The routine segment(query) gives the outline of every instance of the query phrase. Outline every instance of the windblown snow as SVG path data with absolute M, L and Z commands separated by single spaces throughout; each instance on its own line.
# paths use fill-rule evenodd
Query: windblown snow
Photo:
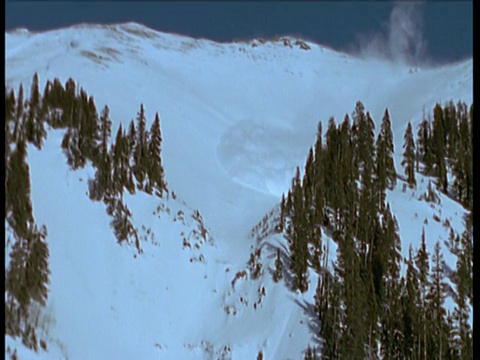
M 75 172 L 69 169 L 60 147 L 63 131 L 50 129 L 43 149 L 28 148 L 35 222 L 47 225 L 51 275 L 50 292 L 41 327 L 49 345 L 48 352 L 31 353 L 19 341 L 6 337 L 8 347 L 17 349 L 19 358 L 52 359 L 254 359 L 261 350 L 265 359 L 299 359 L 316 334 L 312 305 L 318 275 L 310 270 L 308 293 L 292 293 L 283 282 L 274 283 L 271 277 L 277 246 L 289 253 L 285 239 L 269 230 L 283 192 L 288 191 L 296 165 L 303 166 L 319 120 L 326 126 L 331 115 L 340 123 L 360 99 L 379 127 L 385 107 L 389 109 L 395 140 L 396 171 L 404 173 L 400 165 L 404 131 L 409 120 L 416 127 L 424 112 L 447 100 L 472 102 L 473 73 L 471 60 L 436 68 L 415 68 L 381 61 L 358 59 L 306 41 L 310 49 L 303 49 L 294 41 L 253 41 L 226 44 L 157 32 L 135 23 L 108 26 L 84 25 L 41 33 L 22 31 L 6 33 L 6 86 L 17 90 L 21 82 L 27 90 L 36 71 L 42 87 L 47 80 L 72 78 L 95 98 L 98 110 L 108 103 L 114 131 L 121 122 L 125 128 L 143 103 L 150 124 L 156 111 L 160 114 L 163 138 L 162 157 L 168 186 L 178 196 L 161 199 L 141 193 L 124 197 L 141 237 L 142 255 L 128 245 L 118 246 L 103 204 L 90 201 L 87 195 L 87 180 L 95 175 L 91 166 Z M 399 224 L 403 256 L 407 256 L 410 242 L 417 246 L 424 226 L 430 254 L 436 242 L 448 239 L 449 228 L 443 225 L 446 219 L 457 233 L 463 232 L 465 208 L 440 193 L 440 204 L 430 204 L 418 199 L 427 190 L 428 178 L 417 175 L 418 188 L 404 190 L 402 180 L 386 197 Z M 256 281 L 242 275 L 251 253 L 260 248 L 263 273 Z M 443 245 L 443 252 L 448 265 L 454 270 L 456 259 Z M 251 230 L 273 209 L 263 232 Z M 335 243 L 330 241 L 331 260 L 335 260 Z

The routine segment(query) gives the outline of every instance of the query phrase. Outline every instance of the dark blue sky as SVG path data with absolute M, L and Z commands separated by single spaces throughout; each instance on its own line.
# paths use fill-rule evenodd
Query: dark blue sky
M 118 23 L 130 21 L 141 23 L 157 30 L 222 41 L 228 41 L 262 36 L 269 37 L 276 35 L 296 35 L 339 50 L 351 52 L 368 50 L 370 52 L 383 53 L 390 57 L 397 57 L 400 52 L 402 57 L 420 61 L 427 59 L 437 63 L 451 62 L 471 57 L 473 53 L 473 18 L 472 1 L 429 1 L 410 3 L 403 1 L 392 2 L 388 1 L 274 2 L 104 2 L 84 1 L 80 2 L 36 1 L 6 1 L 6 30 L 23 27 L 36 31 L 59 28 L 83 22 L 94 23 Z

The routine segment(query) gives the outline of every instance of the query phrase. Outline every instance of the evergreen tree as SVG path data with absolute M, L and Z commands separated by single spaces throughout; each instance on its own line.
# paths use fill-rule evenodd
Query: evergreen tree
M 403 322 L 403 348 L 405 358 L 412 359 L 420 359 L 420 342 L 422 339 L 420 336 L 420 330 L 423 325 L 421 321 L 420 310 L 419 304 L 421 303 L 419 285 L 417 274 L 417 270 L 414 265 L 413 258 L 413 252 L 411 244 L 409 250 L 409 256 L 407 262 L 406 279 L 402 297 L 402 304 L 403 314 L 402 318 Z
M 445 137 L 444 120 L 443 111 L 442 107 L 437 103 L 434 109 L 433 134 L 434 164 L 435 175 L 437 178 L 437 187 L 446 193 L 448 189 L 447 174 L 446 169 L 445 158 L 446 152 Z
M 314 158 L 313 151 L 312 147 L 310 147 L 307 158 L 305 166 L 305 170 L 302 183 L 302 188 L 304 192 L 305 205 L 307 220 L 310 224 L 314 219 L 314 215 L 310 220 L 310 216 L 314 209 L 314 164 L 313 166 Z
M 128 128 L 127 139 L 127 149 L 128 161 L 129 165 L 127 170 L 128 178 L 128 184 L 127 188 L 129 192 L 133 194 L 135 191 L 135 184 L 133 178 L 134 169 L 135 165 L 135 159 L 134 154 L 136 147 L 136 133 L 135 124 L 132 118 Z
M 282 197 L 280 209 L 281 210 L 280 215 L 279 231 L 283 231 L 285 226 L 285 205 L 286 207 L 285 201 L 285 197 L 283 193 L 282 192 Z
M 358 187 L 356 181 L 358 175 L 355 174 L 355 169 L 353 155 L 353 147 L 351 141 L 351 136 L 350 121 L 348 115 L 346 115 L 340 127 L 340 158 L 339 162 L 340 170 L 340 175 L 339 177 L 342 191 L 341 202 L 342 206 L 341 213 L 341 224 L 344 231 L 352 232 L 353 225 L 351 220 L 356 218 L 357 212 L 357 193 Z
M 361 126 L 362 128 L 362 123 L 366 121 L 365 110 L 364 104 L 357 100 L 354 112 L 352 114 L 352 118 L 353 122 L 352 127 L 352 141 L 353 147 L 354 167 L 355 171 L 358 175 L 357 180 L 361 174 L 362 163 L 364 160 L 364 155 L 365 151 L 363 151 L 361 141 L 362 137 L 362 133 Z M 370 153 L 369 156 L 370 156 L 374 153 Z
M 428 276 L 429 272 L 429 255 L 426 248 L 425 237 L 425 231 L 426 230 L 422 229 L 421 245 L 416 255 L 415 259 L 415 263 L 418 270 L 418 274 L 420 295 L 419 299 L 420 317 L 422 325 L 419 330 L 421 335 L 421 343 L 419 346 L 419 350 L 421 355 L 425 360 L 427 357 L 427 331 L 428 327 L 427 320 L 427 290 L 429 286 L 429 280 Z
M 61 121 L 61 127 L 69 127 L 77 129 L 79 128 L 80 121 L 80 117 L 78 113 L 79 109 L 77 103 L 76 92 L 77 90 L 75 81 L 70 77 L 65 84 L 65 89 L 62 101 L 61 107 L 63 110 Z
M 10 156 L 11 150 L 10 146 L 13 140 L 13 136 L 12 132 L 11 125 L 15 120 L 15 112 L 16 102 L 14 92 L 12 89 L 8 94 L 6 90 L 5 97 L 5 162 L 6 178 L 8 175 L 8 160 Z
M 35 226 L 28 240 L 30 249 L 26 264 L 26 285 L 29 290 L 30 298 L 43 306 L 45 306 L 48 295 L 48 288 L 50 271 L 49 268 L 49 252 L 48 245 L 46 241 L 47 233 L 47 229 L 43 225 L 39 231 Z
M 339 134 L 333 118 L 329 118 L 328 128 L 326 134 L 326 140 L 325 149 L 323 153 L 323 168 L 324 172 L 323 181 L 324 187 L 325 205 L 329 206 L 333 212 L 334 216 L 334 225 L 337 229 L 339 225 L 340 203 L 340 190 L 338 185 L 339 171 L 339 158 L 340 154 L 339 147 Z
M 374 192 L 374 161 L 375 157 L 374 144 L 374 123 L 367 111 L 367 116 L 359 125 L 359 134 L 360 136 L 358 140 L 364 146 L 360 147 L 362 154 L 360 157 L 360 170 L 361 168 L 359 207 L 359 215 L 357 219 L 358 224 L 356 233 L 356 237 L 360 244 L 360 253 L 364 261 L 364 266 L 371 254 L 367 254 L 367 248 L 371 250 L 374 237 L 373 233 L 375 229 L 375 223 L 377 216 L 377 206 L 378 202 Z
M 293 208 L 292 225 L 293 229 L 291 245 L 290 244 L 291 258 L 291 267 L 293 274 L 294 290 L 299 289 L 302 293 L 308 290 L 307 274 L 308 266 L 308 247 L 305 235 L 304 198 L 300 178 L 300 170 L 297 166 L 296 176 L 294 179 L 292 188 L 293 192 Z
M 43 113 L 42 105 L 42 101 L 39 89 L 38 76 L 36 72 L 33 77 L 30 98 L 28 102 L 28 111 L 25 126 L 26 136 L 28 141 L 32 143 L 40 150 L 43 144 L 43 139 L 47 137 L 47 133 L 44 127 L 44 123 L 45 117 Z
M 414 188 L 416 186 L 415 171 L 415 143 L 413 137 L 412 127 L 409 121 L 404 137 L 404 151 L 403 156 L 402 165 L 405 169 L 405 173 L 407 177 L 407 182 L 410 188 Z
M 417 135 L 417 147 L 419 156 L 419 160 L 424 163 L 424 172 L 427 176 L 433 174 L 433 163 L 432 142 L 431 129 L 430 122 L 424 118 L 420 124 L 419 129 Z
M 445 319 L 446 313 L 444 308 L 444 304 L 446 296 L 446 285 L 444 282 L 444 261 L 439 242 L 437 242 L 435 246 L 432 258 L 433 265 L 431 275 L 429 290 L 427 297 L 429 304 L 428 310 L 431 323 L 429 330 L 430 339 L 428 352 L 432 355 L 429 357 L 437 357 L 441 359 L 445 358 L 445 352 L 448 341 L 448 336 L 446 333 L 446 326 Z
M 248 263 L 251 276 L 252 279 L 254 280 L 258 279 L 261 274 L 262 267 L 261 263 L 258 258 L 259 258 L 259 253 L 253 254 L 255 253 L 250 253 L 250 258 Z
M 351 232 L 333 232 L 333 239 L 338 245 L 338 251 L 337 259 L 335 263 L 335 272 L 339 285 L 339 302 L 337 308 L 339 312 L 338 316 L 339 322 L 339 334 L 337 354 L 337 358 L 367 358 L 366 345 L 369 341 L 369 332 L 370 318 L 368 313 L 368 309 L 370 298 L 367 297 L 367 290 L 362 274 L 362 260 L 359 255 Z
M 112 178 L 112 182 L 113 192 L 116 193 L 123 194 L 123 187 L 127 185 L 128 179 L 127 174 L 128 160 L 126 152 L 127 150 L 127 140 L 123 133 L 122 124 L 120 124 L 116 135 L 115 142 L 112 147 L 110 157 L 112 160 L 113 173 Z
M 468 251 L 461 251 L 456 264 L 456 272 L 455 283 L 457 295 L 456 300 L 456 304 L 453 316 L 455 322 L 454 327 L 454 340 L 456 349 L 461 359 L 473 359 L 473 344 L 472 333 L 469 322 L 469 316 L 470 310 L 468 302 L 468 295 L 472 282 L 471 261 L 471 256 L 468 249 L 465 249 Z M 466 257 L 470 255 L 470 259 Z
M 77 129 L 73 127 L 68 126 L 65 134 L 62 140 L 61 146 L 64 153 L 67 158 L 67 164 L 74 170 L 84 167 L 86 163 L 86 159 L 83 155 L 80 149 L 81 143 L 80 137 Z
M 22 317 L 26 315 L 26 311 L 30 301 L 29 293 L 26 284 L 26 264 L 28 257 L 28 241 L 26 237 L 19 237 L 15 233 L 15 241 L 12 247 L 12 250 L 10 254 L 10 261 L 8 269 L 6 273 L 5 288 L 7 295 L 9 307 L 13 309 L 15 305 L 18 305 Z M 7 319 L 11 321 L 14 319 Z
M 95 167 L 97 167 L 102 163 L 98 157 L 98 147 L 101 139 L 98 115 L 93 97 L 88 98 L 86 93 L 82 89 L 80 97 L 83 111 L 83 115 L 80 124 L 80 132 L 79 132 L 82 142 L 81 150 L 83 155 L 87 158 L 91 160 Z M 102 150 L 103 148 L 103 140 L 102 142 Z
M 381 190 L 385 190 L 387 188 L 391 190 L 396 186 L 396 171 L 394 165 L 393 155 L 394 153 L 393 134 L 391 128 L 391 123 L 388 109 L 386 109 L 382 120 L 380 132 L 377 139 L 376 149 L 377 159 L 377 182 Z
M 445 120 L 445 124 L 447 139 L 447 143 L 446 145 L 448 158 L 452 160 L 456 158 L 457 150 L 456 145 L 458 141 L 458 126 L 457 122 L 456 109 L 453 101 L 449 101 L 446 105 L 444 110 Z
M 310 345 L 309 345 L 306 350 L 304 359 L 307 360 L 318 360 L 318 358 L 314 349 L 315 348 L 311 348 Z
M 16 102 L 14 90 L 12 88 L 9 93 L 6 87 L 5 92 L 5 117 L 6 123 L 9 127 L 10 123 L 14 123 L 15 121 Z
M 39 148 L 36 137 L 36 132 L 37 122 L 39 121 L 38 116 L 40 112 L 40 102 L 41 102 L 39 89 L 38 78 L 37 72 L 35 73 L 32 80 L 31 93 L 30 98 L 28 102 L 28 110 L 25 123 L 25 134 L 27 141 L 31 142 Z
M 55 78 L 51 87 L 48 98 L 49 98 L 51 104 L 50 105 L 54 108 L 63 108 L 63 104 L 65 95 L 65 90 L 63 86 L 63 85 L 58 78 Z
M 165 187 L 164 174 L 164 170 L 162 165 L 161 154 L 161 145 L 162 139 L 160 125 L 160 120 L 157 112 L 155 118 L 155 119 L 151 127 L 150 134 L 150 141 L 148 145 L 149 152 L 148 153 L 149 156 L 148 161 L 148 169 L 147 174 L 148 176 L 147 191 L 155 188 L 156 192 L 161 196 Z
M 111 222 L 118 244 L 127 241 L 128 243 L 129 237 L 134 233 L 134 229 L 129 219 L 132 215 L 131 211 L 128 208 L 122 201 L 114 198 L 110 198 L 108 206 L 110 208 L 107 210 L 113 217 Z M 137 248 L 139 247 L 137 244 Z
M 461 239 L 462 247 L 462 251 L 460 261 L 464 262 L 465 270 L 465 278 L 463 279 L 464 285 L 466 289 L 466 295 L 469 300 L 471 306 L 473 306 L 473 248 L 473 227 L 471 224 L 471 219 L 466 221 L 466 225 L 465 230 L 462 234 Z
M 63 128 L 66 126 L 62 123 L 62 119 L 66 110 L 64 108 L 65 89 L 64 89 L 62 84 L 58 78 L 56 78 L 50 88 L 48 81 L 45 88 L 44 105 L 46 105 L 55 110 L 52 115 L 49 119 L 49 123 L 54 129 Z
M 291 190 L 289 190 L 287 194 L 285 208 L 285 216 L 287 216 L 291 217 L 292 213 L 292 209 L 293 207 Z
M 23 137 L 22 132 L 23 132 L 24 106 L 24 98 L 23 85 L 22 82 L 19 86 L 18 94 L 16 103 L 15 120 L 13 135 L 12 140 L 13 142 L 17 142 L 17 141 L 19 137 Z
M 399 359 L 403 358 L 404 324 L 399 314 L 402 314 L 402 307 L 401 298 L 402 286 L 400 282 L 400 263 L 402 258 L 400 238 L 398 234 L 398 225 L 395 217 L 391 214 L 389 205 L 388 204 L 383 217 L 384 228 L 383 233 L 384 239 L 383 241 L 384 245 L 381 249 L 385 253 L 382 260 L 384 262 L 385 272 L 383 288 L 383 302 L 382 304 L 383 314 L 381 314 L 382 324 L 382 352 L 385 358 L 394 359 Z
M 140 110 L 137 115 L 136 142 L 134 152 L 134 166 L 133 168 L 134 174 L 137 180 L 137 187 L 144 190 L 145 184 L 144 185 L 146 174 L 148 170 L 148 161 L 147 157 L 148 147 L 148 134 L 146 130 L 146 119 L 143 104 L 141 104 Z
M 471 207 L 473 203 L 473 157 L 472 134 L 468 119 L 466 103 L 459 103 L 457 109 L 459 127 L 458 140 L 456 144 L 456 156 L 453 160 L 453 165 L 452 170 L 454 177 L 453 189 L 457 198 L 464 206 Z
M 16 143 L 16 149 L 11 153 L 6 180 L 6 191 L 5 195 L 6 207 L 6 218 L 8 222 L 17 235 L 22 238 L 26 237 L 28 232 L 28 224 L 33 221 L 32 206 L 30 199 L 31 185 L 30 186 L 29 166 L 26 160 L 27 152 L 27 147 L 24 139 L 19 139 Z
M 100 120 L 100 124 L 101 144 L 99 154 L 100 161 L 99 166 L 97 170 L 98 174 L 98 183 L 101 193 L 109 193 L 111 184 L 111 161 L 109 153 L 108 148 L 109 139 L 111 135 L 111 129 L 112 123 L 109 117 L 109 109 L 106 104 L 101 113 Z
M 315 203 L 316 218 L 318 224 L 322 224 L 324 219 L 325 194 L 324 193 L 324 162 L 323 158 L 322 129 L 322 124 L 320 121 L 318 124 L 317 135 L 315 145 L 314 157 L 313 170 L 313 180 Z
M 322 352 L 322 359 L 331 359 L 338 358 L 338 350 L 340 330 L 339 315 L 340 311 L 339 296 L 339 288 L 337 283 L 330 273 L 326 272 L 323 277 L 319 277 L 319 283 L 317 287 L 315 298 L 315 302 L 320 323 L 320 331 L 319 335 L 323 341 Z
M 36 351 L 38 346 L 35 328 L 38 319 L 32 317 L 29 311 L 30 304 L 34 301 L 44 306 L 48 296 L 49 271 L 48 262 L 49 253 L 47 243 L 45 242 L 46 232 L 46 228 L 42 227 L 40 231 L 31 223 L 25 237 L 20 237 L 15 233 L 16 240 L 12 248 L 9 266 L 6 272 L 5 284 L 6 296 L 5 313 L 6 333 L 14 337 L 21 336 L 23 342 L 27 347 Z
M 128 145 L 129 153 L 133 155 L 134 150 L 136 146 L 136 133 L 135 124 L 133 120 L 133 118 L 129 124 L 127 137 L 128 139 Z M 133 161 L 132 164 L 133 166 Z
M 277 249 L 277 255 L 275 263 L 275 271 L 273 277 L 274 282 L 278 282 L 283 278 L 283 274 L 282 263 L 280 255 L 280 249 Z

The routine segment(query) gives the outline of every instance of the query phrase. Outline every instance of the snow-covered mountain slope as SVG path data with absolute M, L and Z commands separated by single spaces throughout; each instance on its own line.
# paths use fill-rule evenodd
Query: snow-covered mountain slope
M 135 23 L 107 26 L 83 25 L 42 33 L 19 31 L 6 33 L 6 85 L 15 89 L 23 82 L 27 95 L 33 74 L 37 71 L 41 84 L 58 76 L 63 84 L 70 76 L 95 97 L 98 110 L 108 103 L 114 131 L 121 122 L 125 128 L 143 102 L 149 123 L 158 110 L 163 133 L 162 157 L 169 186 L 179 197 L 160 200 L 141 193 L 124 197 L 142 237 L 143 254 L 139 254 L 131 247 L 117 245 L 103 204 L 88 200 L 86 180 L 95 174 L 91 168 L 71 172 L 60 149 L 62 132 L 51 130 L 43 151 L 28 147 L 35 222 L 47 225 L 50 250 L 51 281 L 44 335 L 49 341 L 49 351 L 35 356 L 47 358 L 91 359 L 112 358 L 252 359 L 262 350 L 265 359 L 299 358 L 313 338 L 315 329 L 311 329 L 311 305 L 317 276 L 310 273 L 310 290 L 302 295 L 292 293 L 282 282 L 274 285 L 268 268 L 273 269 L 275 247 L 287 245 L 281 237 L 273 234 L 259 241 L 249 235 L 252 227 L 279 202 L 282 193 L 288 190 L 296 165 L 303 166 L 309 147 L 313 144 L 319 119 L 326 125 L 330 116 L 341 122 L 360 99 L 379 126 L 385 107 L 389 108 L 395 140 L 396 168 L 400 172 L 400 159 L 406 122 L 416 125 L 435 103 L 448 100 L 472 102 L 473 73 L 471 60 L 434 69 L 412 69 L 403 65 L 355 58 L 312 43 L 309 50 L 302 49 L 293 38 L 278 41 L 223 44 L 156 32 Z M 462 232 L 463 207 L 443 196 L 438 206 L 417 200 L 428 183 L 420 180 L 416 191 L 402 191 L 402 182 L 387 197 L 399 222 L 403 254 L 407 255 L 409 242 L 418 243 L 424 225 L 430 254 L 437 239 L 447 239 L 449 230 L 441 224 L 447 218 L 456 232 Z M 241 276 L 251 252 L 260 247 L 264 273 L 256 280 Z M 21 351 L 21 345 L 8 338 L 7 343 Z M 432 219 L 434 212 L 441 218 L 440 224 Z M 454 269 L 455 258 L 446 261 Z M 209 229 L 204 239 L 200 228 Z M 195 215 L 198 208 L 204 220 Z M 191 246 L 184 246 L 183 237 Z

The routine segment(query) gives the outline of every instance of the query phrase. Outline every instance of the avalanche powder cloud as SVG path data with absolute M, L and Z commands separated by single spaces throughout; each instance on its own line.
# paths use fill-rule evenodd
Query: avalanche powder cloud
M 423 34 L 423 22 L 421 8 L 421 3 L 405 2 L 397 2 L 392 9 L 388 23 L 386 24 L 384 33 L 362 34 L 358 35 L 358 49 L 355 51 L 364 57 L 385 58 L 397 62 L 405 64 L 417 64 L 425 60 L 426 50 L 426 41 Z

